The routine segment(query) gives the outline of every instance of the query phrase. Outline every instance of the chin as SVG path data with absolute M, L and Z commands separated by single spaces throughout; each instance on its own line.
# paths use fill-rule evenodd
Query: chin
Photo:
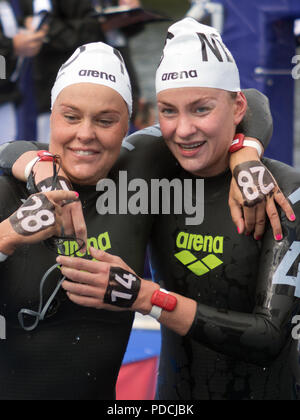
M 205 166 L 205 163 L 201 164 L 201 162 L 197 161 L 198 162 L 189 161 L 185 159 L 184 160 L 180 159 L 182 160 L 178 160 L 181 167 L 186 171 L 192 174 L 196 174 L 201 173 L 201 172 Z
M 69 171 L 68 176 L 71 181 L 72 182 L 81 185 L 96 185 L 98 181 L 98 177 L 94 174 L 85 173 L 81 171 L 78 173 L 73 173 L 75 172 L 70 173 Z

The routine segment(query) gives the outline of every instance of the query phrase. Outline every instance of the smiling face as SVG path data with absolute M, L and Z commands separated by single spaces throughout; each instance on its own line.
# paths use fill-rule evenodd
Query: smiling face
M 247 108 L 247 101 L 240 91 L 234 100 L 229 92 L 220 89 L 204 88 L 179 88 L 162 91 L 157 95 L 160 126 L 167 145 L 181 166 L 187 171 L 197 176 L 206 177 L 216 176 L 226 170 L 229 160 L 228 151 L 236 131 L 236 127 L 242 120 Z
M 128 122 L 129 116 L 127 106 L 122 97 L 114 90 L 105 86 L 85 83 L 68 86 L 60 93 L 53 107 L 51 118 L 51 129 L 50 152 L 61 156 L 63 169 L 71 181 L 83 185 L 96 185 L 99 180 L 106 177 L 118 158 L 120 152 L 122 141 L 128 130 Z

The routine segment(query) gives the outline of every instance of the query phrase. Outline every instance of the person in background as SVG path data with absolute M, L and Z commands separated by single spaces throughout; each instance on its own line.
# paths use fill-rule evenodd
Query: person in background
M 47 23 L 49 27 L 48 34 L 38 55 L 34 58 L 33 67 L 33 74 L 34 86 L 37 110 L 38 115 L 37 120 L 37 140 L 45 142 L 49 142 L 50 134 L 50 104 L 51 90 L 56 78 L 57 73 L 62 64 L 66 61 L 76 48 L 86 43 L 96 42 L 104 40 L 100 24 L 93 16 L 93 9 L 90 0 L 19 0 L 21 10 L 25 20 L 26 27 L 31 30 L 33 22 L 33 17 L 44 11 L 49 12 L 50 18 Z
M 137 114 L 142 111 L 143 105 L 143 100 L 141 97 L 141 91 L 139 79 L 132 59 L 129 41 L 131 37 L 136 35 L 142 31 L 144 27 L 143 24 L 137 24 L 119 29 L 115 29 L 105 32 L 105 42 L 116 48 L 121 52 L 128 70 L 131 82 L 133 94 L 133 112 L 131 120 L 132 123 L 130 129 L 131 132 L 136 130 L 135 121 Z M 141 1 L 139 0 L 91 0 L 96 10 L 100 10 L 103 8 L 109 7 L 126 6 L 130 8 L 137 8 L 142 6 Z
M 0 124 L 1 128 L 0 135 L 0 144 L 8 141 L 12 141 L 16 139 L 17 131 L 17 119 L 16 108 L 21 100 L 21 94 L 18 85 L 18 80 L 24 58 L 35 57 L 41 49 L 47 32 L 45 28 L 35 32 L 32 30 L 26 30 L 20 26 L 18 19 L 17 10 L 14 6 L 13 1 L 0 0 L 0 53 L 1 57 L 0 80 Z
M 190 0 L 191 5 L 190 9 L 186 12 L 186 17 L 190 17 L 204 24 L 210 25 L 216 28 L 221 35 L 223 31 L 224 21 L 224 6 L 217 0 Z

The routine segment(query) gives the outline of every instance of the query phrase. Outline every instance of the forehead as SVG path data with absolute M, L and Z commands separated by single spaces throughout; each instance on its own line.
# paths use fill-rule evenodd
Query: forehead
M 160 92 L 157 96 L 158 102 L 164 102 L 172 104 L 173 103 L 190 104 L 194 103 L 198 101 L 211 100 L 223 100 L 229 96 L 229 92 L 219 89 L 212 88 L 192 87 L 185 88 L 169 89 Z
M 64 105 L 81 110 L 81 111 L 102 112 L 109 110 L 115 111 L 121 113 L 128 113 L 127 105 L 121 95 L 115 90 L 109 87 L 103 85 L 88 83 L 80 83 L 68 86 L 62 90 L 57 98 L 53 108 L 54 110 Z

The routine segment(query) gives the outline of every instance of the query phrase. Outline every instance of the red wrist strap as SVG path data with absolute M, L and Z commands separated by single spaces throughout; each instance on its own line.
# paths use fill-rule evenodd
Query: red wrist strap
M 229 150 L 230 153 L 233 153 L 239 150 L 243 147 L 245 137 L 244 134 L 239 133 L 241 134 L 236 134 L 232 143 Z
M 57 162 L 57 156 L 50 153 L 51 152 L 45 151 L 38 151 L 37 156 L 39 157 L 39 161 L 44 161 Z
M 151 299 L 151 303 L 153 306 L 157 306 L 169 312 L 173 312 L 177 305 L 177 301 L 176 297 L 158 290 L 156 290 L 153 294 Z

